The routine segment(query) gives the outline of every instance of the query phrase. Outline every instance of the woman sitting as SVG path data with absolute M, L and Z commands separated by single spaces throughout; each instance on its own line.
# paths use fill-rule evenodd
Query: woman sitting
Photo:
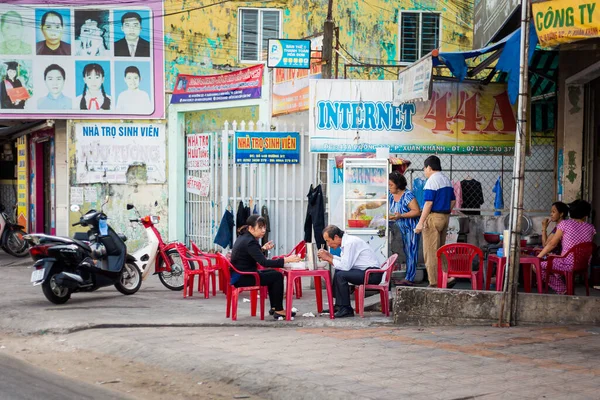
M 596 232 L 594 226 L 586 221 L 590 214 L 591 210 L 591 206 L 588 202 L 581 200 L 576 200 L 568 206 L 570 219 L 561 221 L 556 227 L 556 231 L 544 248 L 538 255 L 539 258 L 543 258 L 554 250 L 558 245 L 562 245 L 562 255 L 564 255 L 576 245 L 582 243 L 591 242 Z M 553 260 L 552 268 L 555 270 L 568 271 L 573 269 L 573 254 L 566 258 L 562 259 L 558 258 Z M 566 286 L 560 274 L 553 274 L 549 279 L 549 286 L 558 293 L 562 294 L 566 293 Z M 542 279 L 546 280 L 547 261 L 541 261 Z
M 258 241 L 266 234 L 266 222 L 264 218 L 258 215 L 251 215 L 247 220 L 245 225 L 238 230 L 239 235 L 232 249 L 231 262 L 234 267 L 242 272 L 258 272 L 260 280 L 260 286 L 267 286 L 271 306 L 275 319 L 281 317 L 285 318 L 286 314 L 283 308 L 283 295 L 284 289 L 283 280 L 283 276 L 279 271 L 271 269 L 257 270 L 257 263 L 266 268 L 283 268 L 284 263 L 296 262 L 300 261 L 300 256 L 296 255 L 278 259 L 272 260 L 267 259 L 262 252 L 262 250 L 271 250 L 274 246 L 271 241 L 261 247 Z M 256 286 L 255 276 L 239 274 L 231 270 L 231 282 L 235 287 Z
M 542 221 L 542 246 L 546 246 L 555 234 L 559 223 L 568 218 L 569 208 L 565 203 L 561 202 L 556 202 L 552 204 L 550 218 L 547 218 Z M 550 222 L 556 223 L 549 236 L 547 233 L 547 230 Z M 552 252 L 554 254 L 561 254 L 561 248 L 560 243 L 556 247 Z

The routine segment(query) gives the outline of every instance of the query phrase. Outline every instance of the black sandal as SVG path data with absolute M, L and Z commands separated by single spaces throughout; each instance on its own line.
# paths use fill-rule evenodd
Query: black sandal
M 278 320 L 280 316 L 281 317 L 284 319 L 286 318 L 286 315 L 284 313 L 283 315 L 278 313 L 277 314 L 273 308 L 271 314 L 271 309 L 269 313 L 272 315 L 273 315 L 274 319 Z M 291 315 L 291 317 L 295 317 L 296 316 L 296 312 L 292 312 Z

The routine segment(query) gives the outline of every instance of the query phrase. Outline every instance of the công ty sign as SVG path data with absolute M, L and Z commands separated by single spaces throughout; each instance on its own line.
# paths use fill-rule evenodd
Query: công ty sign
M 532 4 L 533 18 L 540 43 L 543 47 L 553 47 L 562 44 L 596 37 L 600 37 L 600 8 L 597 0 L 556 0 Z

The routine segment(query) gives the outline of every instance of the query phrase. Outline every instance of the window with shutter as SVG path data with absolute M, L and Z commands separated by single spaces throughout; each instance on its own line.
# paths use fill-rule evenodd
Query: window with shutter
M 400 12 L 400 25 L 399 29 L 400 39 L 400 63 L 413 63 L 433 50 L 440 47 L 440 14 L 431 12 Z
M 244 8 L 239 10 L 239 57 L 241 62 L 253 62 L 265 60 L 267 55 L 268 39 L 275 39 L 280 37 L 281 25 L 281 10 L 255 9 L 250 9 Z

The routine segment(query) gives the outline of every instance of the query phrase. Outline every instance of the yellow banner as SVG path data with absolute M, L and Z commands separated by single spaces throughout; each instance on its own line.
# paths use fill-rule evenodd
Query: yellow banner
M 544 47 L 553 47 L 562 44 L 596 37 L 600 37 L 600 7 L 598 7 L 598 0 L 554 0 L 532 4 L 533 17 L 540 44 Z
M 17 182 L 18 186 L 17 191 L 17 223 L 22 226 L 28 231 L 28 208 L 29 204 L 28 197 L 28 159 L 27 136 L 21 136 L 17 141 L 18 162 L 17 169 Z

